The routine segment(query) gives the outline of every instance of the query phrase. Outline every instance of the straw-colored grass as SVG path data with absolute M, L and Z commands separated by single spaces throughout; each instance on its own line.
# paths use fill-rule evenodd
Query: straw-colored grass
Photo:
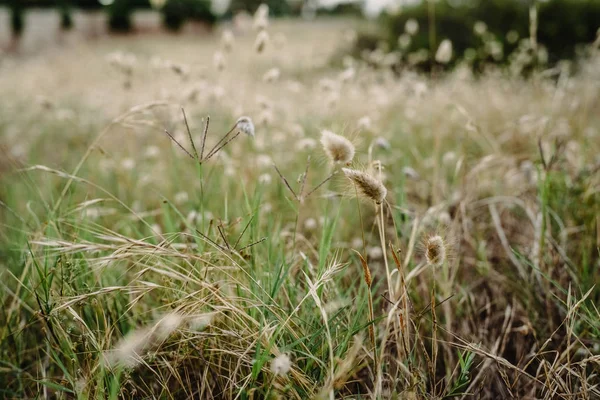
M 312 22 L 272 21 L 266 27 L 269 37 L 256 53 L 257 30 L 247 29 L 206 37 L 120 37 L 78 43 L 26 58 L 9 58 L 0 65 L 0 299 L 0 397 L 301 399 L 318 398 L 600 398 L 600 295 L 596 287 L 600 277 L 600 59 L 592 55 L 573 76 L 565 70 L 537 71 L 527 80 L 496 70 L 475 78 L 463 69 L 433 78 L 405 71 L 399 76 L 347 58 L 343 69 L 328 62 L 348 38 L 348 20 Z M 318 144 L 324 129 L 353 142 L 349 170 L 370 177 L 353 183 L 377 185 L 375 192 L 359 188 L 370 200 L 357 202 L 346 178 Z

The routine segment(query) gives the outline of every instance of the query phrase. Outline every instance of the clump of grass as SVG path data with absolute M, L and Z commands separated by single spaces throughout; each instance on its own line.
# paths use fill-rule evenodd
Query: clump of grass
M 599 398 L 596 370 L 600 324 L 596 308 L 599 252 L 598 133 L 598 56 L 583 61 L 576 76 L 563 67 L 532 71 L 532 80 L 512 78 L 508 69 L 485 72 L 476 79 L 460 70 L 428 79 L 403 66 L 401 75 L 373 67 L 400 61 L 382 47 L 360 58 L 345 57 L 342 69 L 324 62 L 346 21 L 311 22 L 273 21 L 269 27 L 276 51 L 266 57 L 255 57 L 256 30 L 248 34 L 236 17 L 235 51 L 228 51 L 227 39 L 181 36 L 174 42 L 157 36 L 118 39 L 136 58 L 135 68 L 108 74 L 95 60 L 112 41 L 87 44 L 84 52 L 64 47 L 60 56 L 8 59 L 0 76 L 0 88 L 10 99 L 0 113 L 0 257 L 0 397 L 157 398 L 446 398 L 472 395 L 482 398 Z M 356 130 L 368 147 L 365 155 L 344 136 L 319 132 L 322 126 Z M 332 181 L 337 174 L 352 185 L 357 201 L 350 202 Z M 330 168 L 314 167 L 319 136 Z M 226 69 L 210 68 L 216 50 L 228 60 Z M 419 24 L 410 23 L 400 42 L 408 45 Z M 166 147 L 165 128 L 178 149 Z M 123 78 L 142 84 L 122 88 Z M 387 266 L 390 253 L 396 268 Z M 275 43 L 286 35 L 286 46 Z M 169 100 L 147 102 L 155 96 Z

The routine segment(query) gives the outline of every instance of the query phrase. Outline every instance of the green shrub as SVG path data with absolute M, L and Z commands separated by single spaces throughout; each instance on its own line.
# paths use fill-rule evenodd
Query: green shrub
M 20 0 L 10 0 L 9 4 L 11 11 L 11 29 L 13 37 L 20 37 L 24 29 L 24 10 L 22 4 Z
M 280 0 L 232 0 L 230 9 L 234 12 L 241 11 L 247 11 L 253 14 L 259 6 L 259 5 L 263 3 L 269 6 L 269 11 L 270 15 L 277 16 L 288 15 L 293 11 L 294 7 L 293 2 L 286 1 Z
M 186 12 L 185 1 L 181 0 L 168 0 L 161 10 L 163 15 L 163 22 L 166 28 L 173 31 L 177 31 L 181 29 L 187 17 Z
M 65 30 L 69 30 L 73 27 L 72 8 L 69 0 L 58 0 L 58 6 L 60 14 L 60 25 L 61 29 Z
M 521 39 L 529 37 L 529 2 L 514 0 L 472 0 L 453 7 L 447 0 L 443 0 L 435 3 L 435 37 L 430 38 L 429 25 L 429 10 L 426 2 L 415 6 L 404 8 L 399 15 L 383 15 L 382 20 L 385 31 L 382 36 L 391 49 L 398 49 L 398 37 L 404 33 L 406 22 L 411 19 L 417 20 L 420 29 L 412 38 L 410 46 L 403 52 L 414 52 L 420 49 L 436 50 L 443 38 L 452 40 L 455 61 L 467 55 L 474 58 L 472 63 L 477 67 L 489 62 L 501 63 L 509 60 L 506 56 L 516 51 L 522 52 L 531 51 Z M 555 62 L 561 59 L 572 59 L 577 53 L 579 45 L 593 42 L 600 23 L 600 1 L 592 0 L 550 0 L 538 3 L 538 28 L 537 33 L 538 43 L 547 50 L 549 61 Z M 473 29 L 477 22 L 484 22 L 487 28 L 485 33 L 476 34 Z M 431 51 L 430 56 L 423 66 L 429 67 L 434 63 Z M 496 56 L 492 56 L 489 46 L 494 46 L 497 51 Z
M 192 20 L 205 22 L 212 25 L 216 21 L 216 17 L 212 12 L 210 6 L 210 1 L 206 0 L 168 0 L 162 9 L 163 17 L 163 21 L 166 28 L 173 31 L 177 31 L 181 29 L 186 20 L 190 19 Z
M 132 30 L 133 26 L 131 21 L 132 17 L 133 9 L 133 5 L 131 0 L 115 0 L 109 7 L 109 26 L 112 31 L 117 32 L 128 32 Z
M 216 22 L 216 16 L 212 13 L 211 8 L 211 0 L 187 0 L 188 4 L 188 14 L 190 19 L 196 21 L 205 22 L 212 25 Z
M 318 15 L 339 16 L 345 16 L 362 17 L 363 12 L 362 7 L 360 3 L 341 3 L 329 8 L 322 8 L 318 10 Z
M 600 26 L 600 1 L 594 0 L 554 0 L 547 3 L 542 3 L 539 12 L 539 21 L 538 35 L 539 41 L 545 45 L 549 50 L 550 55 L 556 60 L 575 57 L 577 50 L 577 44 L 583 44 L 593 42 Z

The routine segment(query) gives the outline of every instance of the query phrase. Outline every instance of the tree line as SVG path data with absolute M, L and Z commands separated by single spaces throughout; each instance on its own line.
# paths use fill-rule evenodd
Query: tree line
M 134 11 L 141 9 L 155 9 L 162 14 L 162 20 L 165 27 L 170 30 L 175 31 L 179 30 L 187 20 L 199 21 L 212 25 L 219 17 L 224 18 L 231 16 L 232 12 L 243 11 L 254 12 L 261 3 L 269 5 L 270 12 L 274 15 L 292 14 L 299 11 L 299 7 L 294 7 L 294 3 L 299 6 L 303 0 L 299 0 L 290 2 L 282 0 L 231 0 L 228 12 L 224 15 L 218 16 L 212 11 L 211 0 L 0 0 L 0 7 L 5 6 L 9 8 L 10 12 L 11 30 L 14 38 L 18 39 L 25 30 L 26 22 L 26 11 L 30 8 L 45 8 L 54 9 L 60 14 L 60 27 L 64 30 L 68 30 L 74 27 L 73 11 L 76 9 L 105 11 L 108 16 L 108 28 L 114 32 L 128 32 L 134 29 L 132 18 Z

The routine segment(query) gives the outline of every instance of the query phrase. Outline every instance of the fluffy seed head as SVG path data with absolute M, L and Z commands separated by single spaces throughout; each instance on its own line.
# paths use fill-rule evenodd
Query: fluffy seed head
M 444 39 L 440 44 L 437 51 L 435 55 L 435 60 L 440 63 L 447 64 L 452 58 L 453 49 L 452 42 L 448 39 Z
M 262 53 L 266 46 L 269 40 L 269 35 L 266 30 L 261 30 L 258 34 L 256 38 L 256 40 L 254 46 L 257 53 Z
M 220 71 L 224 70 L 226 65 L 225 63 L 225 59 L 223 53 L 220 51 L 216 51 L 213 57 L 213 63 L 215 67 L 218 71 Z
M 274 82 L 278 80 L 281 74 L 279 68 L 270 68 L 263 76 L 263 81 L 269 83 L 270 83 Z
M 287 354 L 281 354 L 274 359 L 271 363 L 271 371 L 276 375 L 286 375 L 290 371 L 292 364 L 290 359 Z
M 318 222 L 313 218 L 309 218 L 304 221 L 304 228 L 308 231 L 314 231 L 318 226 Z
M 237 120 L 236 125 L 239 130 L 249 136 L 254 137 L 255 133 L 255 128 L 253 122 L 251 118 L 246 116 L 242 116 Z
M 153 339 L 157 341 L 163 341 L 170 336 L 173 332 L 179 328 L 183 321 L 182 316 L 176 313 L 170 313 L 165 316 L 157 322 L 153 329 Z
M 368 116 L 364 116 L 360 118 L 357 123 L 358 127 L 358 129 L 365 130 L 371 130 L 372 128 L 372 121 L 370 117 Z
M 375 145 L 376 146 L 384 150 L 389 150 L 391 149 L 391 145 L 387 139 L 383 137 L 377 137 L 374 143 Z
M 417 20 L 410 18 L 405 24 L 405 32 L 410 35 L 413 36 L 418 32 L 419 28 L 419 24 Z
M 384 200 L 387 194 L 387 190 L 380 180 L 373 177 L 365 172 L 346 168 L 342 168 L 342 170 L 346 176 L 348 178 L 356 185 L 362 195 L 380 205 Z
M 447 256 L 446 251 L 446 246 L 444 241 L 442 237 L 438 235 L 434 235 L 428 237 L 425 242 L 425 254 L 428 264 L 435 267 L 442 265 L 445 261 Z
M 328 130 L 323 130 L 321 133 L 321 143 L 325 152 L 333 163 L 340 163 L 347 164 L 351 162 L 354 156 L 355 151 L 354 146 L 348 139 L 340 135 L 338 135 Z
M 189 328 L 196 331 L 201 331 L 207 328 L 211 323 L 214 318 L 215 314 L 211 313 L 206 313 L 208 314 L 204 314 L 192 317 L 188 322 Z
M 356 75 L 356 71 L 354 67 L 348 67 L 338 75 L 338 79 L 342 82 L 347 82 L 353 79 Z
M 268 27 L 269 5 L 262 3 L 257 9 L 254 15 L 253 27 L 257 30 L 264 30 Z
M 224 51 L 230 52 L 232 50 L 235 39 L 233 34 L 231 30 L 224 30 L 222 34 L 221 41 L 222 46 Z
M 398 44 L 402 50 L 406 49 L 410 46 L 412 39 L 410 35 L 406 33 L 402 34 L 401 34 L 398 39 Z
M 477 21 L 474 25 L 474 33 L 479 36 L 483 36 L 487 31 L 487 25 L 485 22 L 481 21 Z
M 124 338 L 116 344 L 115 348 L 107 352 L 105 361 L 108 366 L 115 366 L 119 365 L 133 368 L 142 362 L 143 358 L 149 350 L 158 346 L 177 330 L 183 321 L 183 317 L 175 313 L 171 313 L 166 315 L 156 322 L 154 326 L 137 329 L 130 333 Z

